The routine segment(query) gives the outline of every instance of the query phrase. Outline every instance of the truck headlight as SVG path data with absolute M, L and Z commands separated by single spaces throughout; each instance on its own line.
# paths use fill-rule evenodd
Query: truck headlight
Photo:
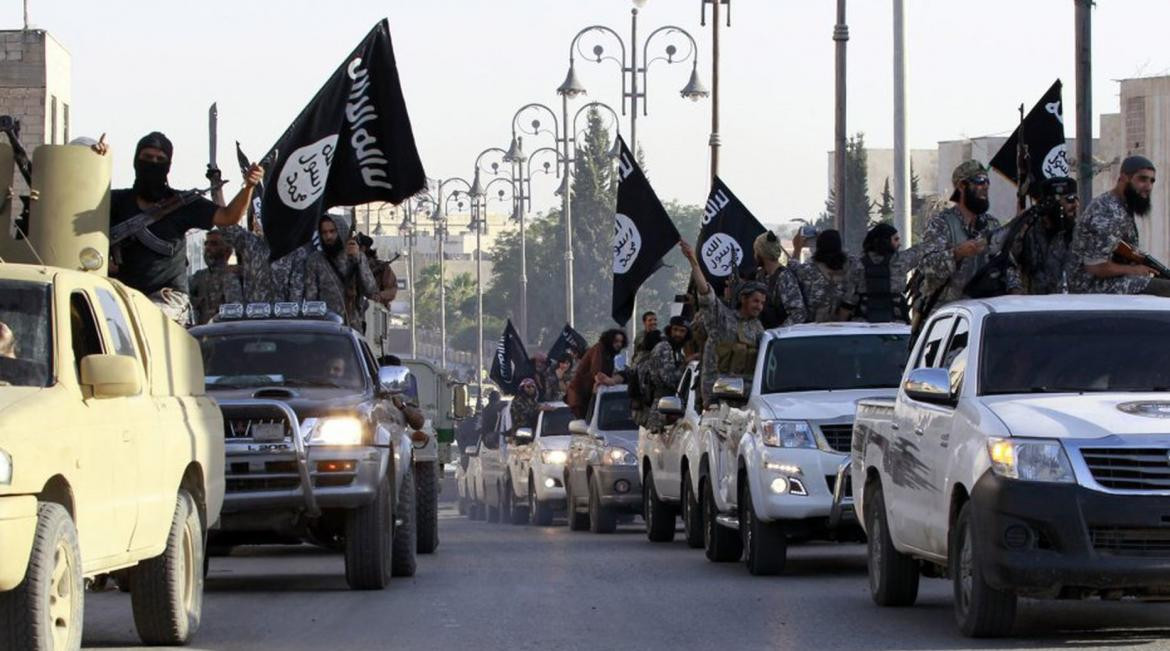
M 567 455 L 565 451 L 561 450 L 541 450 L 541 457 L 544 464 L 549 465 L 563 465 L 567 460 Z
M 10 485 L 12 481 L 13 469 L 12 457 L 5 451 L 0 448 L 0 485 Z
M 811 427 L 808 422 L 800 420 L 763 420 L 761 424 L 762 439 L 765 445 L 773 447 L 798 448 L 817 448 L 817 442 Z
M 1075 481 L 1073 470 L 1063 447 L 1058 441 L 1030 439 L 992 438 L 988 440 L 988 451 L 993 471 L 1000 476 L 1019 480 L 1070 483 Z
M 634 454 L 624 448 L 613 446 L 615 447 L 608 447 L 604 450 L 603 457 L 603 465 L 637 465 L 637 460 Z
M 355 417 L 326 417 L 318 419 L 314 426 L 309 440 L 309 444 L 342 446 L 351 445 L 359 445 L 363 443 L 365 428 L 363 422 Z

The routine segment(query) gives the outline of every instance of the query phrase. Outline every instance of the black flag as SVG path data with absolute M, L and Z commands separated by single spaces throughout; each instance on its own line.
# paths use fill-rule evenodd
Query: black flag
M 311 100 L 272 148 L 274 163 L 266 172 L 268 181 L 263 200 L 263 227 L 275 260 L 311 239 L 321 215 L 331 207 L 381 201 L 397 204 L 425 187 L 425 175 L 415 143 L 398 75 L 387 21 L 383 19 L 373 28 Z
M 728 188 L 721 179 L 716 177 L 706 204 L 696 250 L 704 276 L 715 291 L 715 296 L 721 296 L 727 282 L 734 272 L 742 276 L 751 272 L 756 268 L 752 246 L 757 236 L 767 230 Z
M 554 366 L 561 357 L 566 353 L 569 348 L 575 349 L 579 355 L 583 355 L 588 347 L 587 340 L 567 323 L 549 351 L 548 356 L 550 363 Z
M 489 376 L 497 385 L 502 393 L 506 395 L 513 395 L 518 391 L 521 380 L 534 377 L 534 371 L 523 343 L 510 320 L 508 320 L 496 349 L 490 370 Z
M 1063 121 L 1062 84 L 1058 78 L 1041 99 L 1027 114 L 1023 121 L 1024 141 L 1028 149 L 1028 156 L 1031 162 L 1030 175 L 1032 187 L 1037 187 L 1040 182 L 1048 178 L 1073 175 L 1067 152 Z M 1015 131 L 991 160 L 990 167 L 1000 172 L 1014 183 L 1019 183 L 1019 173 L 1017 167 L 1017 145 L 1019 138 L 1020 126 Z
M 621 152 L 618 164 L 619 181 L 614 222 L 612 318 L 619 324 L 626 325 L 632 314 L 637 290 L 661 265 L 661 260 L 680 241 L 680 235 L 624 141 L 619 138 Z

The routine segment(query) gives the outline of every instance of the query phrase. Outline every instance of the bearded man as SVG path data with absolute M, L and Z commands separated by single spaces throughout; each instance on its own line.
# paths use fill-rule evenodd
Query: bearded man
M 1154 271 L 1147 266 L 1117 261 L 1114 256 L 1118 244 L 1123 242 L 1139 248 L 1139 236 L 1135 216 L 1145 217 L 1150 211 L 1152 189 L 1155 181 L 1155 168 L 1149 159 L 1137 155 L 1128 157 L 1123 161 L 1117 182 L 1113 188 L 1092 200 L 1076 224 L 1070 249 L 1073 260 L 1069 289 L 1075 293 L 1150 294 L 1170 297 L 1170 281 L 1153 278 Z
M 952 174 L 953 192 L 949 199 L 955 204 L 928 220 L 922 244 L 923 257 L 917 268 L 922 276 L 922 290 L 915 308 L 923 319 L 939 307 L 966 297 L 965 288 L 976 272 L 987 263 L 990 234 L 1001 226 L 999 220 L 987 212 L 990 205 L 988 197 L 989 179 L 987 168 L 975 160 L 967 160 L 956 167 Z
M 219 231 L 209 231 L 204 242 L 204 260 L 207 266 L 194 274 L 190 281 L 190 299 L 194 314 L 194 323 L 198 325 L 205 324 L 218 314 L 220 306 L 226 303 L 243 303 L 243 291 L 238 271 L 228 266 L 228 262 L 233 250 Z

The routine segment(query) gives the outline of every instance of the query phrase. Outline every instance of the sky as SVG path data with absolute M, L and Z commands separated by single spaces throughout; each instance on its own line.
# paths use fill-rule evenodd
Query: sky
M 566 76 L 570 40 L 587 25 L 608 25 L 629 41 L 631 0 L 384 0 L 284 1 L 28 0 L 31 26 L 48 30 L 72 53 L 72 134 L 106 137 L 113 147 L 116 187 L 131 183 L 133 143 L 144 133 L 160 129 L 176 143 L 171 185 L 190 188 L 202 183 L 207 154 L 207 106 L 218 102 L 221 168 L 233 169 L 233 140 L 259 159 L 336 67 L 378 20 L 388 18 L 416 141 L 429 177 L 471 176 L 476 155 L 487 147 L 508 147 L 514 111 L 528 102 L 543 102 L 561 113 L 556 88 Z M 774 224 L 819 213 L 827 192 L 826 152 L 833 146 L 834 0 L 731 0 L 731 27 L 721 31 L 721 177 L 764 223 Z M 1033 104 L 1057 77 L 1064 81 L 1068 137 L 1075 136 L 1074 0 L 906 0 L 908 139 L 913 148 L 934 148 L 936 141 L 1011 132 L 1018 104 Z M 658 60 L 648 70 L 648 113 L 637 122 L 638 143 L 645 149 L 648 174 L 661 199 L 701 205 L 708 191 L 710 99 L 693 103 L 678 96 L 691 71 L 691 62 L 670 65 Z M 1169 0 L 1097 0 L 1093 15 L 1093 114 L 1118 111 L 1118 79 L 1170 73 L 1170 48 L 1165 45 Z M 848 7 L 848 131 L 865 133 L 870 147 L 892 147 L 892 0 L 851 0 Z M 700 26 L 700 0 L 649 0 L 639 14 L 638 41 L 662 25 L 676 25 L 690 32 L 698 42 L 699 73 L 710 85 L 711 26 Z M 621 110 L 619 66 L 577 59 L 577 72 L 589 95 L 569 108 L 594 99 Z M 557 179 L 537 175 L 532 206 L 538 213 L 556 204 Z M 0 7 L 0 28 L 20 28 L 21 2 L 6 0 Z M 546 136 L 524 143 L 528 151 L 553 144 Z M 657 36 L 649 45 L 652 57 L 669 43 Z M 620 127 L 628 139 L 629 123 L 625 116 Z

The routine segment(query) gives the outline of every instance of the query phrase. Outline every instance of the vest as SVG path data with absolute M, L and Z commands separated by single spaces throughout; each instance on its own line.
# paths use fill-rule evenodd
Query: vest
M 736 339 L 732 341 L 717 342 L 715 350 L 718 375 L 732 375 L 750 378 L 754 372 L 758 349 L 758 342 L 744 334 L 744 321 L 737 322 L 736 333 Z
M 765 329 L 775 328 L 781 326 L 787 319 L 787 311 L 782 302 L 778 303 L 773 301 L 780 278 L 782 273 L 790 273 L 786 268 L 780 267 L 768 277 L 766 282 L 768 291 L 767 300 L 759 318 Z
M 858 310 L 861 317 L 872 323 L 900 322 L 909 323 L 909 312 L 904 295 L 892 291 L 891 276 L 891 255 L 875 263 L 867 253 L 861 256 L 865 277 L 865 291 L 859 298 Z

